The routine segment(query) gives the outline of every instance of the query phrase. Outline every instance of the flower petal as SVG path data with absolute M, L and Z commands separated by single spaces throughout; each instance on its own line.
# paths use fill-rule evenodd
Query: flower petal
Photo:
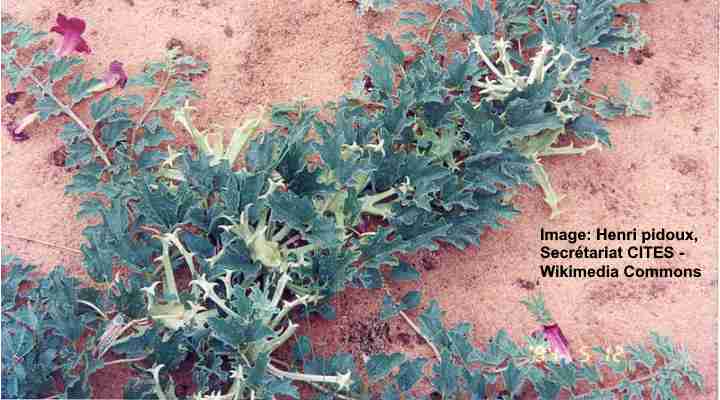
M 63 34 L 69 32 L 74 32 L 80 35 L 85 32 L 86 26 L 85 21 L 77 17 L 73 17 L 67 18 L 63 13 L 58 13 L 56 20 L 56 25 L 50 30 L 56 32 Z M 54 30 L 57 28 L 63 31 Z
M 20 91 L 16 92 L 12 92 L 8 93 L 5 97 L 5 99 L 9 104 L 14 105 L 17 101 L 19 97 L 24 93 Z
M 13 141 L 19 142 L 27 140 L 31 137 L 27 134 L 23 131 L 16 132 L 17 128 L 17 124 L 13 123 L 15 122 L 11 122 L 6 125 L 5 124 L 6 129 L 10 136 Z
M 117 85 L 124 88 L 128 79 L 127 75 L 123 68 L 123 63 L 116 61 L 111 62 L 108 72 L 105 73 L 103 79 L 110 87 Z
M 56 20 L 56 25 L 51 28 L 51 31 L 62 35 L 63 39 L 62 42 L 55 53 L 58 57 L 64 57 L 75 51 L 83 53 L 90 53 L 91 49 L 81 36 L 84 32 L 86 28 L 86 24 L 82 19 L 74 17 L 68 18 L 64 15 L 59 13 Z
M 564 360 L 567 362 L 572 362 L 572 358 L 570 354 L 569 343 L 558 324 L 543 325 L 543 333 L 545 338 L 550 345 L 550 349 L 553 353 L 557 354 L 560 360 Z
M 85 40 L 81 37 L 78 37 L 78 41 L 75 50 L 81 53 L 91 54 L 91 50 L 89 46 Z

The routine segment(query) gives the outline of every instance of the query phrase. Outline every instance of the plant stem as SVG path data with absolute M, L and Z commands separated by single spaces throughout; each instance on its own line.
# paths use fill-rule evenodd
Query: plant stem
M 273 235 L 271 240 L 275 242 L 279 242 L 283 239 L 284 239 L 287 234 L 290 233 L 291 229 L 289 225 L 284 225 L 278 232 Z
M 399 310 L 399 313 L 410 327 L 419 335 L 421 336 L 432 350 L 438 360 L 441 360 L 441 354 L 437 348 L 427 336 L 423 334 L 421 330 L 407 314 L 403 310 Z M 385 287 L 385 291 L 388 296 L 393 297 L 389 290 Z
M 172 75 L 168 71 L 154 99 L 143 113 L 137 123 L 131 134 L 129 142 L 129 147 L 134 155 L 133 146 L 135 142 L 137 132 L 143 124 L 145 120 L 152 111 L 157 104 L 168 85 Z
M 107 366 L 115 364 L 127 363 L 139 361 L 143 360 L 147 357 L 146 356 L 142 356 L 144 357 L 140 357 L 127 359 L 114 360 L 109 362 L 105 362 L 103 366 Z
M 52 247 L 71 252 L 78 254 L 83 254 L 81 251 L 60 245 L 55 244 L 37 239 L 27 237 L 8 233 L 2 231 L 1 235 L 10 237 L 16 239 L 41 244 L 47 246 Z
M 482 371 L 486 373 L 495 374 L 499 374 L 505 371 L 510 367 L 508 366 L 504 366 L 506 367 L 498 368 L 482 368 Z M 516 367 L 520 367 L 525 365 L 529 363 L 531 361 L 528 359 L 521 359 L 521 361 L 515 364 Z
M 63 113 L 75 121 L 87 135 L 89 139 L 97 149 L 102 159 L 107 166 L 111 166 L 112 165 L 107 155 L 93 134 L 94 133 L 82 120 L 78 115 L 73 112 L 71 108 L 58 99 L 51 90 L 44 84 L 30 71 L 28 75 L 34 83 L 60 107 Z M 16 60 L 13 60 L 17 67 L 24 70 L 27 69 Z M 6 51 L 4 47 L 2 51 Z
M 445 13 L 445 9 L 442 9 L 441 11 L 434 21 L 426 37 L 426 44 L 430 44 L 433 35 L 436 29 Z
M 589 94 L 593 96 L 597 97 L 606 101 L 610 101 L 610 98 L 607 96 L 591 90 L 587 88 L 584 88 L 585 91 Z
M 420 329 L 404 311 L 400 309 L 399 313 L 412 329 L 421 336 L 432 350 L 438 360 L 442 359 L 441 358 L 440 352 L 427 336 L 422 333 Z
M 108 316 L 94 304 L 90 302 L 83 300 L 77 300 L 78 303 L 85 305 L 89 307 L 99 314 L 105 321 L 109 320 Z

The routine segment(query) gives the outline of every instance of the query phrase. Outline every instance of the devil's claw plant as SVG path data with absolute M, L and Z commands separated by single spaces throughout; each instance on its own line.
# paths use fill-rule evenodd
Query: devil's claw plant
M 272 106 L 267 114 L 246 120 L 229 133 L 219 125 L 204 129 L 195 124 L 192 79 L 207 72 L 207 64 L 174 49 L 129 77 L 118 60 L 97 78 L 87 76 L 76 53 L 90 53 L 83 20 L 59 15 L 53 31 L 63 36 L 55 51 L 37 46 L 46 36 L 18 22 L 4 21 L 2 66 L 14 100 L 25 92 L 35 97 L 34 110 L 6 127 L 15 139 L 30 139 L 33 121 L 59 117 L 65 123 L 58 135 L 67 147 L 66 167 L 77 169 L 66 193 L 84 197 L 79 216 L 94 221 L 84 231 L 83 264 L 94 285 L 85 289 L 58 269 L 31 288 L 17 290 L 31 269 L 16 260 L 3 262 L 7 277 L 3 286 L 3 356 L 3 397 L 92 397 L 88 377 L 108 363 L 131 364 L 139 373 L 124 387 L 125 398 L 175 399 L 174 375 L 191 374 L 195 399 L 244 399 L 299 398 L 304 387 L 322 398 L 362 399 L 380 394 L 384 400 L 424 398 L 433 390 L 444 398 L 512 398 L 525 394 L 549 400 L 563 395 L 586 399 L 639 398 L 645 393 L 661 399 L 673 398 L 673 387 L 703 383 L 685 351 L 658 335 L 653 336 L 652 347 L 628 346 L 623 359 L 598 354 L 596 363 L 584 363 L 572 357 L 570 343 L 537 296 L 525 302 L 543 328 L 516 345 L 503 330 L 482 349 L 474 346 L 468 323 L 446 329 L 437 303 L 432 301 L 416 322 L 405 312 L 420 307 L 420 292 L 409 292 L 397 303 L 386 288 L 380 319 L 400 316 L 427 341 L 435 359 L 409 358 L 402 354 L 374 354 L 361 361 L 344 352 L 321 358 L 312 351 L 311 339 L 296 335 L 301 315 L 335 316 L 329 300 L 349 285 L 377 290 L 396 280 L 419 279 L 419 272 L 399 257 L 419 249 L 437 249 L 439 241 L 461 248 L 479 243 L 480 234 L 517 214 L 512 197 L 519 185 L 541 186 L 554 217 L 559 200 L 541 163 L 548 156 L 583 153 L 610 145 L 609 135 L 599 119 L 648 113 L 648 101 L 633 96 L 624 84 L 618 97 L 588 90 L 592 47 L 623 55 L 646 44 L 635 16 L 616 9 L 632 0 L 518 0 L 464 9 L 460 1 L 436 1 L 435 17 L 416 12 L 402 14 L 401 23 L 414 26 L 399 39 L 370 37 L 369 65 L 351 92 L 321 111 L 301 102 Z M 176 134 L 186 135 L 194 146 L 173 149 Z M 557 145 L 560 136 L 569 136 L 586 144 Z M 368 8 L 391 2 L 360 2 Z M 603 384 L 612 372 L 615 386 Z

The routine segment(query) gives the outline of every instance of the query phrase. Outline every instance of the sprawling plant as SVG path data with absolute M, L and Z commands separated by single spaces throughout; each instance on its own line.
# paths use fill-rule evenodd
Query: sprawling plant
M 201 130 L 194 121 L 192 77 L 206 73 L 207 65 L 175 48 L 130 78 L 116 61 L 101 78 L 85 78 L 74 52 L 91 52 L 83 37 L 84 21 L 59 15 L 53 31 L 63 36 L 55 52 L 33 46 L 45 38 L 20 22 L 3 23 L 3 69 L 13 89 L 8 101 L 26 92 L 35 97 L 34 112 L 6 127 L 15 140 L 28 140 L 32 122 L 56 117 L 68 120 L 59 134 L 67 148 L 66 166 L 78 168 L 66 192 L 85 197 L 79 214 L 96 222 L 85 229 L 84 266 L 96 286 L 62 302 L 63 315 L 48 300 L 57 289 L 32 288 L 29 300 L 18 303 L 15 291 L 3 299 L 3 328 L 12 323 L 11 346 L 3 346 L 4 373 L 14 389 L 6 395 L 55 394 L 52 385 L 25 387 L 35 378 L 19 373 L 24 363 L 41 363 L 64 376 L 61 397 L 90 397 L 87 376 L 110 362 L 133 362 L 142 373 L 125 387 L 125 398 L 176 398 L 172 374 L 182 373 L 181 363 L 191 360 L 196 399 L 268 399 L 283 395 L 299 398 L 299 386 L 311 386 L 323 398 L 366 398 L 378 387 L 384 399 L 417 398 L 424 390 L 418 383 L 428 371 L 430 385 L 445 398 L 516 397 L 525 392 L 552 399 L 564 392 L 579 398 L 613 398 L 618 392 L 630 399 L 650 390 L 658 398 L 669 398 L 686 377 L 698 387 L 702 381 L 685 352 L 662 337 L 653 335 L 653 347 L 628 346 L 625 358 L 598 356 L 598 363 L 573 361 L 567 340 L 538 297 L 526 302 L 544 328 L 518 345 L 503 331 L 483 350 L 473 346 L 469 324 L 445 328 L 438 305 L 432 301 L 416 323 L 404 312 L 420 305 L 420 293 L 409 292 L 399 303 L 385 295 L 381 318 L 401 316 L 429 343 L 436 360 L 375 353 L 360 365 L 349 354 L 315 357 L 308 338 L 296 336 L 298 313 L 316 313 L 331 319 L 336 312 L 327 301 L 349 285 L 377 289 L 390 280 L 418 279 L 419 273 L 399 257 L 419 249 L 436 249 L 440 241 L 462 248 L 478 243 L 481 233 L 518 213 L 511 200 L 519 185 L 540 185 L 555 216 L 559 200 L 541 163 L 546 156 L 583 153 L 610 144 L 608 132 L 597 119 L 648 113 L 647 100 L 634 97 L 624 85 L 617 98 L 588 90 L 592 47 L 624 55 L 646 43 L 635 16 L 618 13 L 617 6 L 634 1 L 602 0 L 565 1 L 520 0 L 464 10 L 459 1 L 438 2 L 438 15 L 431 21 L 424 13 L 405 13 L 400 22 L 416 26 L 398 40 L 372 37 L 367 68 L 350 93 L 328 107 L 330 117 L 319 118 L 319 109 L 300 102 L 273 106 L 267 114 L 246 120 L 228 136 L 220 125 Z M 57 345 L 83 338 L 68 354 L 46 354 L 38 339 L 49 333 L 58 336 Z M 47 277 L 78 293 L 77 282 L 57 271 Z M 192 148 L 172 149 L 175 127 L 193 143 Z M 621 384 L 609 387 L 602 384 L 607 369 L 620 375 Z M 28 268 L 15 267 L 7 284 L 18 286 Z M 558 146 L 557 141 L 565 134 L 592 144 Z M 54 327 L 60 318 L 77 331 L 71 338 Z M 276 350 L 293 343 L 292 359 L 282 359 Z M 43 324 L 26 324 L 29 313 Z M 121 360 L 103 361 L 111 353 Z

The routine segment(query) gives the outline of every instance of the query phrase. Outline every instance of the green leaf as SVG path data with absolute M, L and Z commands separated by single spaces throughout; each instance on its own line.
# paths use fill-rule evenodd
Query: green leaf
M 72 57 L 62 57 L 64 58 L 57 59 L 52 65 L 48 73 L 48 77 L 51 84 L 60 81 L 70 73 L 73 66 L 77 65 L 82 64 L 82 60 L 80 58 Z
M 393 266 L 391 270 L 391 279 L 395 281 L 417 281 L 420 277 L 420 273 L 410 264 L 404 261 L 399 261 L 397 265 Z
M 250 342 L 259 340 L 273 334 L 271 329 L 260 321 L 256 321 L 246 324 L 231 318 L 219 319 L 221 318 L 209 318 L 208 323 L 212 331 L 212 335 L 223 342 L 234 347 L 243 346 Z
M 290 227 L 301 231 L 305 231 L 306 227 L 312 223 L 317 216 L 312 201 L 306 198 L 302 198 L 290 192 L 274 192 L 269 198 L 270 205 L 272 209 L 271 220 L 284 222 Z
M 554 400 L 558 398 L 557 396 L 562 388 L 562 386 L 555 382 L 548 380 L 543 380 L 535 384 L 534 382 L 534 387 L 540 399 L 545 400 Z
M 632 116 L 636 115 L 641 116 L 650 116 L 651 114 L 652 103 L 646 98 L 642 96 L 634 96 L 629 86 L 624 81 L 620 81 L 620 94 L 622 99 L 626 106 L 625 116 Z
M 250 385 L 257 386 L 261 386 L 264 381 L 264 376 L 270 361 L 270 357 L 268 353 L 262 353 L 256 357 L 255 363 L 248 373 L 247 382 Z
M 71 145 L 77 140 L 81 140 L 86 137 L 86 133 L 84 129 L 80 127 L 77 123 L 73 122 L 69 122 L 64 125 L 61 131 L 58 136 L 66 145 Z
M 378 91 L 388 96 L 393 92 L 394 82 L 394 74 L 390 66 L 387 62 L 383 62 L 370 56 L 368 61 L 369 65 L 368 74 L 373 84 L 374 90 Z
M 382 394 L 381 400 L 403 400 L 402 395 L 399 391 L 395 386 L 386 386 Z
M 601 383 L 602 377 L 600 370 L 594 365 L 589 365 L 585 364 L 576 370 L 578 374 L 578 379 L 583 379 L 593 384 Z
M 15 359 L 25 357 L 34 348 L 34 340 L 32 332 L 26 327 L 20 324 L 16 324 L 8 329 L 7 333 L 2 336 L 2 341 L 3 353 L 8 352 L 11 354 L 11 359 Z
M 309 337 L 305 336 L 298 336 L 295 344 L 293 347 L 293 355 L 296 362 L 302 362 L 307 359 L 312 355 L 312 345 Z
M 401 391 L 408 391 L 420 380 L 423 375 L 423 369 L 428 360 L 422 357 L 417 358 L 412 360 L 408 360 L 402 363 L 399 368 L 399 371 L 396 377 L 396 381 Z
M 31 63 L 31 67 L 35 68 L 43 66 L 47 63 L 55 58 L 51 51 L 43 50 L 36 50 L 33 55 Z
M 416 308 L 420 304 L 421 300 L 421 295 L 419 291 L 410 291 L 402 298 L 399 306 L 403 311 L 408 310 Z
M 149 88 L 157 86 L 158 84 L 154 77 L 154 71 L 147 72 L 143 72 L 139 74 L 130 76 L 126 84 L 126 87 L 131 87 L 136 86 L 144 88 Z
M 24 307 L 22 307 L 17 311 L 15 312 L 13 316 L 23 323 L 27 327 L 34 332 L 38 331 L 40 326 L 40 321 L 37 315 L 30 304 L 28 304 Z
M 643 396 L 644 386 L 640 383 L 632 382 L 625 378 L 619 385 L 619 389 L 623 394 L 623 400 L 641 400 L 645 397 Z
M 434 376 L 431 380 L 433 387 L 445 398 L 452 398 L 457 392 L 459 387 L 458 382 L 459 378 L 458 373 L 458 369 L 452 362 L 452 356 L 450 352 L 446 350 L 444 350 L 441 355 L 441 361 L 434 364 L 433 369 Z
M 30 75 L 32 71 L 30 68 L 20 68 L 14 63 L 16 52 L 14 49 L 8 52 L 2 51 L 2 59 L 3 73 L 8 79 L 10 83 L 14 91 L 22 80 Z
M 392 233 L 388 228 L 380 227 L 370 239 L 367 243 L 362 244 L 360 248 L 364 262 L 364 269 L 377 269 L 384 265 L 388 265 L 392 266 L 397 265 L 398 260 L 393 254 L 397 252 L 407 251 L 408 245 L 397 239 L 393 240 L 387 240 Z
M 160 98 L 153 110 L 164 110 L 181 106 L 188 100 L 195 99 L 199 97 L 196 91 L 192 86 L 191 82 L 183 79 L 177 79 L 166 91 Z
M 115 99 L 107 92 L 103 97 L 96 101 L 91 104 L 91 117 L 97 122 L 102 121 L 110 116 L 114 112 L 114 108 L 116 105 Z
M 300 395 L 298 390 L 295 386 L 291 380 L 285 380 L 275 379 L 269 382 L 264 382 L 264 389 L 267 394 L 274 397 L 280 395 L 284 396 L 288 396 L 295 399 L 299 399 Z
M 120 119 L 107 123 L 101 130 L 101 139 L 104 144 L 109 147 L 115 147 L 119 143 L 127 140 L 127 136 L 125 132 L 133 128 L 134 124 L 132 120 L 126 119 Z
M 90 239 L 87 244 L 81 244 L 81 250 L 83 254 L 83 264 L 86 269 L 89 276 L 96 282 L 110 282 L 112 278 L 113 264 L 112 253 L 105 251 L 97 239 Z
M 575 365 L 564 362 L 559 363 L 549 363 L 547 366 L 550 371 L 551 375 L 551 379 L 559 384 L 563 387 L 570 389 L 574 388 L 577 380 L 577 373 Z
M 33 31 L 32 27 L 24 24 L 18 24 L 16 30 L 16 35 L 11 44 L 12 47 L 23 48 L 28 47 L 42 40 L 47 34 L 46 32 L 37 32 Z
M 589 114 L 584 114 L 577 118 L 570 124 L 570 128 L 576 136 L 582 139 L 595 139 L 608 146 L 611 146 L 609 135 L 609 133 L 606 128 L 594 119 Z
M 59 115 L 63 112 L 59 104 L 49 96 L 44 96 L 35 102 L 35 107 L 39 114 L 40 119 L 43 121 L 47 121 L 51 117 Z
M 381 353 L 370 356 L 366 362 L 366 366 L 369 380 L 372 383 L 378 382 L 388 376 L 392 370 L 402 364 L 405 358 L 404 354 L 398 353 L 393 353 L 389 355 Z
M 104 169 L 99 163 L 92 163 L 79 170 L 73 177 L 72 183 L 65 187 L 65 194 L 72 194 L 91 193 L 96 191 L 98 186 L 100 183 L 100 178 Z M 66 160 L 66 167 L 67 165 L 67 158 Z
M 479 2 L 472 2 L 472 12 L 463 11 L 467 21 L 468 26 L 475 35 L 484 36 L 494 38 L 496 22 L 491 3 L 484 3 L 484 8 L 480 8 Z
M 529 313 L 533 315 L 538 323 L 542 325 L 551 325 L 554 320 L 548 309 L 546 308 L 544 296 L 539 292 L 535 295 L 530 295 L 527 299 L 521 300 L 521 304 L 525 306 Z
M 511 393 L 511 396 L 514 396 L 519 393 L 522 389 L 523 384 L 525 380 L 525 377 L 523 373 L 515 364 L 511 359 L 506 369 L 502 373 L 506 390 Z
M 81 141 L 67 146 L 67 154 L 65 164 L 67 168 L 79 167 L 90 163 L 95 157 L 95 149 L 93 145 L 87 142 Z
M 675 357 L 675 350 L 670 337 L 660 335 L 655 332 L 650 333 L 651 342 L 655 351 L 656 351 L 667 361 L 673 360 Z
M 73 80 L 69 82 L 67 88 L 67 92 L 70 96 L 72 101 L 72 105 L 76 104 L 86 98 L 92 96 L 91 89 L 102 81 L 98 79 L 92 78 L 88 80 L 84 80 L 81 75 L 82 74 L 77 74 Z
M 656 362 L 656 358 L 654 354 L 641 345 L 626 345 L 625 350 L 630 357 L 631 364 L 637 363 L 641 364 L 650 370 L 655 366 Z
M 402 50 L 393 40 L 392 35 L 387 34 L 384 40 L 372 35 L 368 35 L 368 42 L 373 46 L 370 50 L 378 59 L 382 60 L 387 65 L 393 64 L 402 67 L 404 63 L 405 56 Z
M 383 321 L 387 320 L 394 317 L 398 315 L 400 311 L 400 307 L 399 307 L 388 294 L 384 295 L 382 304 L 379 318 Z

